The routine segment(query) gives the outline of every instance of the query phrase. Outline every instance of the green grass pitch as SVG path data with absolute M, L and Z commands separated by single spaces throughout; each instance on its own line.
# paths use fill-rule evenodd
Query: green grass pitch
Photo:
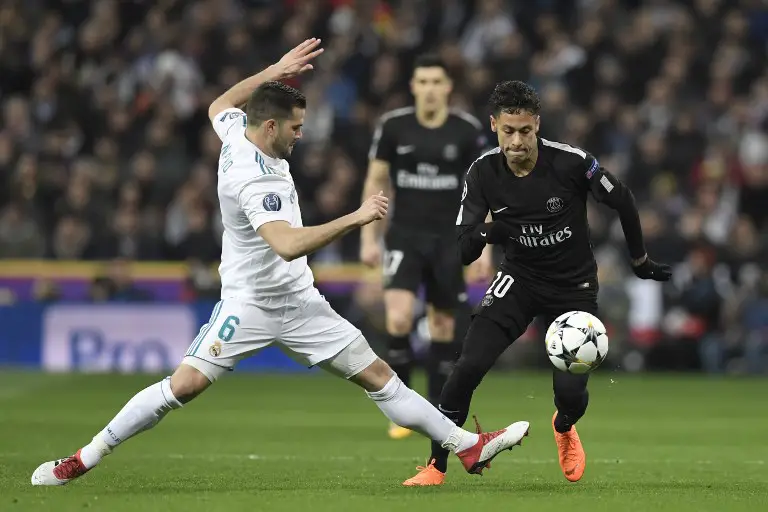
M 280 510 L 319 511 L 476 510 L 561 511 L 727 511 L 768 509 L 767 380 L 709 378 L 689 376 L 632 376 L 604 371 L 592 376 L 590 410 L 578 427 L 589 458 L 584 480 L 572 485 L 561 476 L 550 424 L 553 409 L 549 374 L 491 374 L 475 395 L 473 410 L 488 430 L 523 418 L 531 422 L 531 434 L 521 447 L 499 456 L 484 477 L 468 476 L 452 459 L 447 484 L 440 488 L 410 489 L 399 485 L 427 455 L 427 441 L 416 436 L 396 442 L 385 437 L 386 420 L 364 394 L 351 384 L 317 374 L 283 376 L 235 374 L 224 379 L 195 402 L 169 415 L 159 426 L 123 445 L 94 471 L 65 488 L 33 488 L 29 475 L 40 462 L 67 455 L 90 439 L 134 392 L 159 379 L 155 376 L 53 375 L 0 371 L 0 511 L 102 510 L 111 512 Z M 420 379 L 415 389 L 424 389 Z

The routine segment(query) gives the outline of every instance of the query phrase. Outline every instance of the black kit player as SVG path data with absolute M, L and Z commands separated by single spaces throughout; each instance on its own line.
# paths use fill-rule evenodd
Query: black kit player
M 457 355 L 457 345 L 454 341 L 456 312 L 465 307 L 469 318 L 462 264 L 455 238 L 456 205 L 460 199 L 462 182 L 467 168 L 488 146 L 480 122 L 469 114 L 448 108 L 452 83 L 445 66 L 437 56 L 425 55 L 416 59 L 410 84 L 415 106 L 390 111 L 382 116 L 375 132 L 369 156 L 370 161 L 363 194 L 383 192 L 394 194 L 393 209 L 382 245 L 383 222 L 376 222 L 361 230 L 361 262 L 372 267 L 382 265 L 385 291 L 386 327 L 388 335 L 388 362 L 404 383 L 410 383 L 413 357 L 409 340 L 413 327 L 416 296 L 421 286 L 426 290 L 427 318 L 431 342 L 426 363 L 429 398 L 435 405 Z M 493 269 L 488 250 L 474 271 L 489 276 Z M 390 438 L 405 438 L 411 431 L 393 424 L 389 428 Z
M 597 268 L 590 241 L 586 202 L 589 192 L 598 201 L 617 211 L 628 247 L 632 271 L 638 278 L 665 281 L 671 277 L 669 266 L 651 261 L 645 250 L 639 217 L 631 191 L 619 180 L 601 167 L 595 157 L 580 148 L 538 137 L 540 101 L 532 86 L 519 81 L 507 81 L 497 85 L 490 99 L 492 130 L 498 134 L 499 147 L 485 153 L 472 164 L 467 174 L 456 225 L 463 264 L 471 262 L 490 244 L 504 245 L 505 256 L 482 302 L 477 306 L 459 358 L 441 393 L 440 410 L 460 426 L 466 421 L 473 392 L 501 354 L 524 332 L 535 317 L 542 316 L 545 326 L 562 313 L 575 310 L 597 314 Z M 553 370 L 555 412 L 553 426 L 562 471 L 568 481 L 578 481 L 584 472 L 587 459 L 574 425 L 584 414 L 588 406 L 587 375 L 576 375 Z M 447 452 L 434 445 L 428 465 L 403 485 L 439 485 L 443 483 L 447 466 Z M 492 217 L 491 222 L 485 222 L 489 211 Z

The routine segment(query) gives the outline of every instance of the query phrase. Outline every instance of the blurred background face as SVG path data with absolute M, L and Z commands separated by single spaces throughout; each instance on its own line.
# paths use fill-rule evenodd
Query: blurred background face
M 530 158 L 537 145 L 537 135 L 539 128 L 539 117 L 523 111 L 516 114 L 501 112 L 498 117 L 491 116 L 491 128 L 497 135 L 499 144 L 509 163 L 514 164 L 519 164 Z
M 449 96 L 452 90 L 452 82 L 442 67 L 422 67 L 415 69 L 411 82 L 411 91 L 414 97 L 417 108 L 433 111 L 447 106 Z

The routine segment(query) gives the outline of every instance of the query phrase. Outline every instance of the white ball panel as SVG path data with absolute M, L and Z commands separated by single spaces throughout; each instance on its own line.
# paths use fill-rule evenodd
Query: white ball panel
M 597 350 L 601 357 L 606 357 L 609 349 L 609 341 L 607 335 L 601 334 L 597 337 L 596 342 L 597 346 Z
M 571 364 L 568 369 L 569 373 L 576 374 L 584 374 L 588 373 L 592 369 L 591 365 L 576 362 Z
M 563 348 L 561 339 L 559 334 L 557 332 L 549 337 L 548 336 L 546 347 L 548 355 L 555 356 L 561 355 L 563 352 Z
M 575 356 L 578 361 L 587 363 L 591 364 L 595 362 L 598 356 L 597 346 L 592 342 L 588 342 L 581 345 L 577 351 Z
M 564 349 L 568 351 L 572 352 L 576 350 L 583 344 L 584 340 L 584 334 L 580 331 L 578 329 L 566 327 L 563 331 L 562 338 Z
M 557 369 L 561 371 L 567 372 L 569 370 L 568 369 L 565 362 L 561 359 L 556 357 L 550 357 L 550 360 L 555 367 Z
M 587 313 L 583 312 L 578 312 L 568 317 L 567 324 L 574 327 L 586 329 L 592 324 L 592 320 L 593 316 Z

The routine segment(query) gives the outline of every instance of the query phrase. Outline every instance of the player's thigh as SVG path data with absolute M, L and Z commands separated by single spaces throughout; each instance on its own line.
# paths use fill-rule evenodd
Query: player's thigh
M 481 301 L 475 309 L 472 321 L 463 342 L 461 355 L 458 364 L 484 371 L 489 370 L 506 348 L 524 333 L 535 316 L 536 304 L 528 290 L 517 282 L 508 274 L 500 271 Z
M 583 311 L 597 316 L 598 312 L 597 291 L 591 291 L 587 292 L 580 290 L 569 290 L 565 289 L 558 292 L 550 292 L 543 294 L 538 300 L 542 306 L 542 319 L 547 327 L 559 316 L 565 313 L 573 311 Z
M 416 301 L 416 297 L 415 293 L 409 290 L 401 289 L 384 289 L 385 318 L 387 331 L 392 334 L 407 335 L 412 331 L 414 310 Z
M 385 248 L 382 269 L 384 290 L 406 290 L 413 294 L 417 293 L 422 281 L 422 270 L 427 263 L 420 250 L 417 239 L 401 232 L 396 229 L 390 229 L 385 236 Z
M 362 335 L 361 331 L 337 313 L 316 288 L 312 287 L 291 297 L 286 309 L 278 339 L 278 344 L 284 352 L 301 364 L 310 367 L 329 359 L 338 354 Z
M 473 316 L 487 318 L 494 321 L 504 329 L 514 341 L 527 330 L 530 323 L 540 312 L 541 307 L 535 293 L 518 281 L 509 273 L 503 270 L 498 270 L 481 300 L 474 309 Z
M 464 268 L 461 261 L 457 244 L 454 237 L 435 240 L 431 253 L 430 263 L 426 268 L 424 280 L 427 303 L 433 306 L 435 310 L 448 315 L 460 307 L 461 303 L 467 300 L 466 286 L 464 278 Z
M 274 311 L 236 300 L 221 300 L 214 308 L 208 323 L 204 324 L 182 360 L 183 364 L 193 367 L 213 382 L 225 372 L 233 370 L 238 361 L 254 354 L 272 343 L 279 332 L 282 313 L 279 308 Z

